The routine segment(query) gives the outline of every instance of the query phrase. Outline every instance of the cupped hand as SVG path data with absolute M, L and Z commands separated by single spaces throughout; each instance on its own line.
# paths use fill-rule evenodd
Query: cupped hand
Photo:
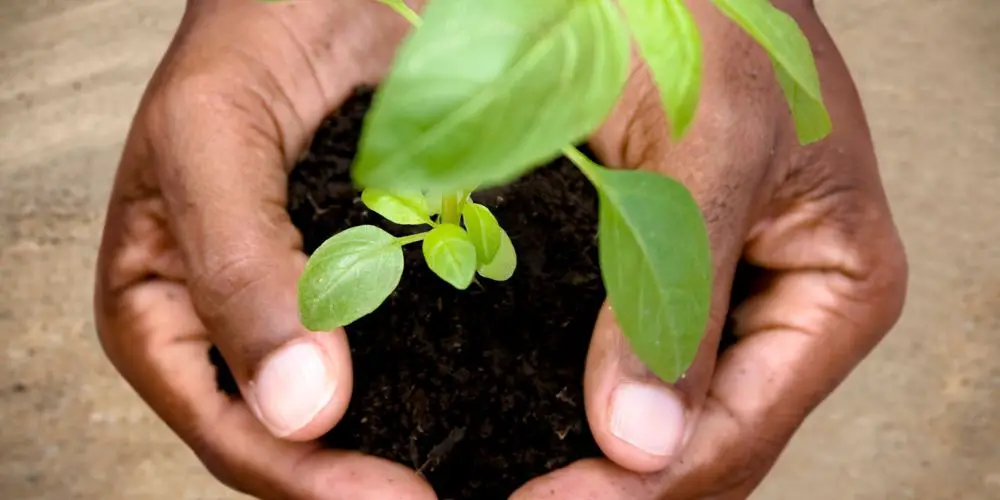
M 592 430 L 607 459 L 581 461 L 528 483 L 512 497 L 518 500 L 557 499 L 575 500 L 744 499 L 762 480 L 803 420 L 850 372 L 899 319 L 908 277 L 905 256 L 885 198 L 864 113 L 848 71 L 809 0 L 774 1 L 797 20 L 813 46 L 834 131 L 824 141 L 801 147 L 767 54 L 708 2 L 691 2 L 704 42 L 705 72 L 701 106 L 690 132 L 681 142 L 671 143 L 655 89 L 645 68 L 637 64 L 624 97 L 611 118 L 592 140 L 595 151 L 606 164 L 657 170 L 682 180 L 694 194 L 706 216 L 713 251 L 714 287 L 710 325 L 694 365 L 675 385 L 661 382 L 640 363 L 616 326 L 611 308 L 604 308 L 593 335 L 584 383 L 587 415 Z M 731 330 L 737 341 L 718 354 L 724 326 Z
M 311 440 L 329 430 L 344 414 L 352 389 L 350 353 L 343 330 L 314 334 L 299 325 L 295 285 L 306 259 L 300 249 L 300 238 L 285 210 L 287 173 L 325 116 L 349 95 L 355 85 L 377 81 L 409 26 L 389 9 L 369 0 L 316 1 L 278 4 L 247 0 L 204 0 L 190 3 L 173 42 L 150 83 L 134 119 L 113 188 L 98 264 L 95 307 L 99 336 L 108 357 L 139 394 L 224 484 L 260 498 L 434 499 L 433 491 L 405 467 L 356 453 L 325 450 Z M 238 382 L 243 401 L 231 399 L 216 390 L 215 374 L 207 355 L 211 344 L 218 347 Z

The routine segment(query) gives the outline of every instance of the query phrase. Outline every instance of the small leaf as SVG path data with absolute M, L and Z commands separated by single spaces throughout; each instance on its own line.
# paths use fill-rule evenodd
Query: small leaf
M 456 288 L 462 290 L 466 289 L 472 281 L 476 268 L 476 249 L 465 230 L 455 224 L 441 224 L 430 231 L 424 241 L 422 246 L 423 254 L 430 269 L 444 280 Z
M 583 140 L 603 122 L 616 103 L 627 79 L 630 60 L 630 39 L 615 0 L 433 0 L 424 10 L 424 23 L 400 46 L 392 69 L 377 91 L 364 124 L 352 176 L 357 185 L 387 189 L 406 187 L 441 190 L 454 190 L 503 184 L 557 156 L 560 147 Z
M 465 227 L 471 240 L 477 249 L 477 259 L 479 264 L 485 264 L 491 262 L 494 258 L 500 245 L 502 229 L 495 217 L 486 206 L 470 202 L 464 205 L 462 214 Z
M 482 276 L 489 279 L 497 281 L 506 281 L 512 276 L 516 269 L 517 262 L 517 258 L 515 250 L 509 237 L 504 230 L 500 227 L 500 243 L 497 251 L 493 259 L 490 263 L 480 266 L 477 272 Z
M 822 139 L 832 129 L 832 123 L 823 102 L 819 75 L 808 39 L 791 16 L 773 6 L 769 0 L 713 0 L 716 6 L 727 16 L 739 25 L 767 51 L 775 67 L 778 80 L 784 92 L 794 119 L 799 140 L 803 145 Z
M 368 188 L 363 191 L 361 197 L 363 202 L 368 208 L 395 223 L 405 225 L 426 224 L 430 223 L 430 212 L 425 198 L 421 193 L 409 191 L 398 194 L 393 194 L 376 188 Z
M 349 324 L 377 309 L 398 285 L 404 268 L 403 248 L 396 244 L 396 238 L 387 232 L 375 226 L 364 225 L 350 228 L 333 236 L 321 245 L 310 257 L 298 284 L 298 301 L 301 320 L 304 326 L 313 331 L 326 331 Z
M 585 159 L 583 170 L 599 190 L 599 244 L 600 266 L 609 298 L 618 322 L 638 357 L 659 377 L 672 384 L 687 370 L 694 359 L 707 326 L 711 293 L 711 264 L 708 235 L 699 207 L 683 185 L 665 175 L 644 171 L 608 170 Z
M 702 63 L 702 44 L 698 29 L 691 13 L 682 0 L 621 0 L 622 7 L 626 14 L 630 29 L 659 89 L 662 104 L 671 124 L 671 134 L 674 139 L 681 138 L 694 119 L 700 95 Z

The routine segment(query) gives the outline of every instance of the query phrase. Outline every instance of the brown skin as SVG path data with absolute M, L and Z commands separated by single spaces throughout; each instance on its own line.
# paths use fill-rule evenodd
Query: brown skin
M 267 499 L 433 499 L 436 495 L 406 467 L 353 452 L 324 450 L 311 441 L 337 423 L 350 399 L 351 365 L 345 332 L 309 333 L 298 323 L 294 285 L 305 262 L 299 236 L 285 212 L 286 175 L 324 117 L 347 97 L 355 84 L 378 82 L 407 26 L 393 12 L 371 0 L 309 1 L 271 5 L 243 0 L 192 0 L 176 37 L 142 100 L 127 142 L 111 198 L 97 273 L 95 308 L 101 342 L 115 367 L 223 483 L 246 493 Z M 530 482 L 513 496 L 518 499 L 662 499 L 745 498 L 761 481 L 804 418 L 837 386 L 896 322 L 903 304 L 907 278 L 906 259 L 882 189 L 867 124 L 849 73 L 808 0 L 781 0 L 774 3 L 794 16 L 812 42 L 835 131 L 821 143 L 800 147 L 769 61 L 761 49 L 708 3 L 691 1 L 706 46 L 704 83 L 698 116 L 687 138 L 673 144 L 647 70 L 638 63 L 623 98 L 591 144 L 605 164 L 662 171 L 680 179 L 695 193 L 708 221 L 716 270 L 712 321 L 696 364 L 681 381 L 668 389 L 636 361 L 606 308 L 595 329 L 584 382 L 589 423 L 607 459 L 583 461 Z M 300 343 L 319 348 L 335 391 L 305 425 L 283 430 L 267 423 L 254 396 L 260 368 L 281 349 Z M 684 403 L 684 422 L 664 417 L 663 426 L 674 425 L 683 443 L 661 454 L 645 453 L 611 432 L 611 394 L 621 382 L 636 382 L 677 395 Z M 206 353 L 210 342 L 219 346 L 249 403 L 230 400 L 218 392 Z M 756 266 L 750 298 L 730 309 L 729 298 L 741 259 Z M 731 320 L 739 343 L 716 360 L 721 326 Z

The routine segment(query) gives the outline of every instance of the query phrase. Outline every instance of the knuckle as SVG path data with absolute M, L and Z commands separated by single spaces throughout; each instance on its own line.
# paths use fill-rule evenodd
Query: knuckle
M 742 489 L 747 485 L 758 482 L 767 472 L 772 467 L 785 444 L 785 442 L 762 435 L 751 437 L 738 448 L 730 450 L 725 459 L 725 468 L 720 470 L 722 474 L 717 475 L 712 482 L 712 495 L 723 495 L 732 491 Z
M 193 113 L 208 120 L 200 125 L 235 130 L 249 127 L 261 129 L 262 133 L 276 135 L 275 124 L 271 122 L 270 106 L 280 101 L 274 87 L 273 75 L 250 57 L 229 51 L 224 51 L 206 60 L 187 60 L 183 58 L 163 73 L 153 84 L 145 103 L 145 113 L 141 114 L 142 123 L 153 137 L 175 137 L 188 132 Z M 226 133 L 225 129 L 211 132 Z
M 748 418 L 732 411 L 726 404 L 717 400 L 708 400 L 705 407 L 722 415 L 726 425 L 718 429 L 717 446 L 704 447 L 685 463 L 683 476 L 676 488 L 689 494 L 682 498 L 727 498 L 737 491 L 743 491 L 759 482 L 773 466 L 791 438 L 792 431 L 802 419 L 798 412 L 782 415 L 773 420 L 766 420 L 759 418 Z
M 196 301 L 200 305 L 202 314 L 207 322 L 214 322 L 221 319 L 234 301 L 266 278 L 268 267 L 274 263 L 257 255 L 221 251 L 216 253 L 220 258 L 214 262 L 210 261 L 205 264 L 205 270 L 191 284 L 191 289 Z
M 127 378 L 128 370 L 124 362 L 131 358 L 123 355 L 121 347 L 121 339 L 132 336 L 124 334 L 118 324 L 120 320 L 117 312 L 112 304 L 113 298 L 105 295 L 99 291 L 95 303 L 95 331 L 100 345 L 105 356 L 119 373 Z M 143 336 L 133 336 L 141 339 Z
M 881 299 L 881 320 L 875 330 L 879 336 L 885 335 L 896 323 L 902 315 L 907 293 L 909 277 L 909 264 L 904 245 L 894 228 L 887 230 L 886 241 L 878 247 L 878 257 L 874 272 L 869 277 L 867 287 L 871 295 Z
M 215 71 L 183 72 L 179 70 L 165 76 L 153 86 L 146 103 L 148 112 L 144 115 L 154 132 L 165 132 L 169 130 L 170 120 L 184 114 L 192 108 L 208 104 L 215 107 L 221 106 L 226 100 L 225 95 L 217 84 L 218 78 Z
M 217 480 L 228 488 L 247 494 L 252 493 L 242 479 L 247 474 L 238 467 L 226 454 L 208 440 L 202 438 L 200 434 L 196 434 L 187 440 L 187 444 L 208 472 Z
M 783 435 L 776 435 L 773 429 L 762 428 L 752 429 L 757 426 L 744 425 L 742 433 L 743 438 L 739 444 L 728 451 L 726 456 L 729 463 L 726 470 L 725 478 L 721 480 L 720 492 L 735 489 L 764 475 L 770 468 L 787 443 L 787 437 Z
M 124 292 L 110 291 L 106 284 L 98 284 L 94 304 L 94 315 L 96 336 L 104 354 L 114 367 L 133 388 L 142 393 L 149 378 L 148 372 L 143 368 L 153 359 L 156 352 L 151 339 L 148 315 L 136 301 L 135 294 L 128 295 Z
M 146 113 L 142 114 L 143 123 L 152 137 L 174 138 L 184 133 L 192 114 L 203 116 L 225 116 L 231 120 L 234 109 L 240 109 L 239 100 L 231 89 L 238 88 L 239 82 L 222 72 L 213 70 L 200 70 L 192 73 L 167 77 L 165 82 L 155 88 L 148 99 Z
M 197 434 L 186 440 L 187 444 L 208 472 L 220 483 L 235 491 L 258 498 L 320 499 L 327 496 L 319 494 L 316 488 L 310 486 L 308 481 L 303 481 L 304 474 L 299 472 L 305 456 L 288 465 L 289 474 L 283 476 L 277 475 L 277 469 L 262 468 L 260 463 L 252 457 L 237 451 L 201 434 Z M 293 485 L 290 480 L 301 482 Z

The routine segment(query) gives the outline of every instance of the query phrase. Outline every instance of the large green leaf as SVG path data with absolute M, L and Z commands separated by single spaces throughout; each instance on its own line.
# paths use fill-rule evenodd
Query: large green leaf
M 699 101 L 702 69 L 702 45 L 697 26 L 690 11 L 682 0 L 619 0 L 626 15 L 630 29 L 659 89 L 662 104 L 671 124 L 671 133 L 675 139 L 680 138 L 694 119 Z
M 500 246 L 502 230 L 497 220 L 487 207 L 472 202 L 468 202 L 463 206 L 462 215 L 465 227 L 471 240 L 476 247 L 478 264 L 486 264 L 492 262 Z
M 630 57 L 628 33 L 614 0 L 433 0 L 424 8 L 424 23 L 400 47 L 393 68 L 378 90 L 365 121 L 352 176 L 363 187 L 441 189 L 463 189 L 468 186 L 486 187 L 507 182 L 555 157 L 562 146 L 581 140 L 599 127 L 615 104 L 627 78 Z
M 776 68 L 778 80 L 784 92 L 795 121 L 798 138 L 801 143 L 806 144 L 822 139 L 832 129 L 832 123 L 823 102 L 819 75 L 808 39 L 791 16 L 773 6 L 769 0 L 713 0 L 714 4 L 727 16 L 740 26 L 768 52 Z
M 363 225 L 350 228 L 333 236 L 325 242 L 311 255 L 300 278 L 298 286 L 298 299 L 301 321 L 309 329 L 315 331 L 326 331 L 349 324 L 377 309 L 398 285 L 404 268 L 403 253 L 394 236 L 375 226 Z
M 664 175 L 643 171 L 611 170 L 598 166 L 580 155 L 574 159 L 599 191 L 599 251 L 602 274 L 615 317 L 638 357 L 658 376 L 667 382 L 674 382 L 691 366 L 707 326 L 711 294 L 711 262 L 707 231 L 699 208 L 691 195 L 682 184 Z
M 476 249 L 465 230 L 454 224 L 441 224 L 429 232 L 423 242 L 422 251 L 429 268 L 442 279 L 458 289 L 465 290 L 471 283 L 476 270 L 477 256 Z
M 496 281 L 506 281 L 512 276 L 516 269 L 517 263 L 517 258 L 515 250 L 509 236 L 501 227 L 500 232 L 500 243 L 497 251 L 493 258 L 489 263 L 481 265 L 477 272 L 484 277 Z

